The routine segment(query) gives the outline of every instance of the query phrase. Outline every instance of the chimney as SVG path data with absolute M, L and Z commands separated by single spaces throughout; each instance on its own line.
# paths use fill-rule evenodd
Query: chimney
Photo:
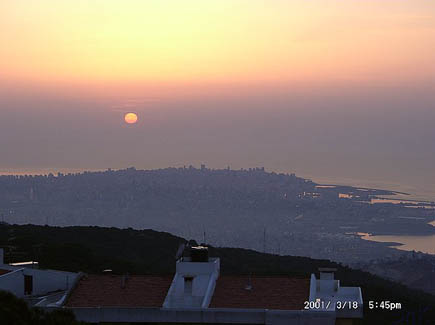
M 125 289 L 124 288 L 126 287 L 127 281 L 129 278 L 129 274 L 127 273 L 128 274 L 124 274 L 121 279 L 121 288 Z
M 320 276 L 320 280 L 334 280 L 334 273 L 338 270 L 335 268 L 319 268 Z
M 328 294 L 330 295 L 337 291 L 339 286 L 339 281 L 334 280 L 334 273 L 338 270 L 334 268 L 319 268 L 320 273 L 319 286 L 319 291 L 324 294 Z
M 251 291 L 253 288 L 252 284 L 251 275 L 249 275 L 248 282 L 249 283 L 245 286 L 245 290 Z
M 219 276 L 220 264 L 220 258 L 209 258 L 207 247 L 195 246 L 185 250 L 183 258 L 176 261 L 176 274 L 163 304 L 163 307 L 172 308 L 186 307 L 193 308 L 207 308 L 211 301 L 217 280 Z

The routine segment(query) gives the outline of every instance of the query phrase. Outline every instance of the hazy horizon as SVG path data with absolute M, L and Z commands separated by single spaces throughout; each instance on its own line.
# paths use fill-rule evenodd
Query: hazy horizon
M 433 1 L 348 1 L 324 0 L 314 3 L 303 1 L 279 1 L 266 5 L 261 1 L 238 0 L 176 3 L 165 1 L 114 1 L 76 2 L 39 0 L 30 2 L 18 1 L 2 1 L 0 8 L 0 42 L 7 45 L 0 53 L 0 172 L 51 169 L 75 170 L 135 167 L 147 169 L 203 163 L 213 168 L 245 168 L 261 166 L 273 171 L 290 172 L 306 177 L 356 181 L 377 184 L 383 183 L 430 194 L 434 199 L 435 177 L 435 96 L 435 5 Z M 136 125 L 125 125 L 122 115 L 131 111 L 136 112 L 140 118 Z

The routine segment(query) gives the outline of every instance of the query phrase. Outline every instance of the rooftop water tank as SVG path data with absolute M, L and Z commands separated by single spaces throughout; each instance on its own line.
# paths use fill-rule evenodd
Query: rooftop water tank
M 191 247 L 190 253 L 191 257 L 191 262 L 208 262 L 208 247 L 201 246 L 197 246 L 195 247 Z

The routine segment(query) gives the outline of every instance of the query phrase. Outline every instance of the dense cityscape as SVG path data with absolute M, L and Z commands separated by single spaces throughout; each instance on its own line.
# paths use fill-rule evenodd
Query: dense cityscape
M 95 225 L 111 227 L 161 230 L 218 246 L 250 248 L 274 254 L 284 254 L 324 258 L 349 264 L 381 259 L 395 259 L 410 253 L 391 248 L 386 244 L 361 239 L 361 233 L 396 235 L 430 235 L 435 233 L 435 227 L 427 223 L 434 220 L 435 212 L 432 203 L 409 202 L 405 204 L 381 203 L 370 204 L 372 200 L 387 195 L 394 196 L 394 191 L 319 184 L 292 174 L 281 174 L 265 171 L 263 167 L 238 170 L 226 169 L 212 170 L 203 165 L 199 168 L 188 167 L 147 170 L 130 169 L 38 176 L 0 176 L 0 213 L 3 222 L 9 223 L 63 226 L 74 225 Z

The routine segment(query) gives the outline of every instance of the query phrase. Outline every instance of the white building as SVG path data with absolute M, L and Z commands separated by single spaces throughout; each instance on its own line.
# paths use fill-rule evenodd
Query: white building
M 320 276 L 318 280 L 313 273 L 311 276 L 310 285 L 310 293 L 309 300 L 312 308 L 320 311 L 323 310 L 334 310 L 338 318 L 362 318 L 363 314 L 363 303 L 361 289 L 360 287 L 344 287 L 340 286 L 340 281 L 334 279 L 334 273 L 337 269 L 325 268 L 319 268 Z
M 174 276 L 116 275 L 109 274 L 91 275 L 40 269 L 13 265 L 0 264 L 0 289 L 10 291 L 20 297 L 36 297 L 38 306 L 49 309 L 64 308 L 73 311 L 78 320 L 90 323 L 163 323 L 215 324 L 270 324 L 311 325 L 356 324 L 363 315 L 363 302 L 360 287 L 340 287 L 340 281 L 334 279 L 334 269 L 320 269 L 319 280 L 313 273 L 310 279 L 285 276 L 220 276 L 220 258 L 209 258 L 207 247 L 191 247 L 189 257 L 181 257 L 176 263 L 176 272 Z M 4 254 L 0 249 L 0 258 Z
M 192 261 L 192 257 L 185 257 L 176 262 L 176 272 L 162 307 L 169 308 L 178 308 L 182 307 L 195 308 L 205 308 L 209 307 L 215 288 L 216 282 L 219 276 L 220 268 L 220 262 L 219 258 L 209 258 L 206 256 L 206 260 Z
M 60 301 L 60 305 L 69 290 L 73 287 L 74 282 L 78 279 L 78 273 L 67 272 L 52 270 L 43 270 L 38 268 L 38 262 L 29 262 L 6 264 L 4 262 L 4 253 L 2 248 L 0 248 L 0 290 L 8 291 L 21 298 L 24 298 L 33 304 L 41 306 Z
M 321 269 L 319 280 L 313 273 L 310 279 L 281 276 L 277 277 L 247 276 L 220 276 L 220 258 L 208 258 L 207 249 L 201 247 L 193 247 L 191 257 L 181 257 L 176 263 L 176 273 L 172 276 L 126 276 L 104 275 L 84 275 L 70 293 L 63 307 L 73 311 L 78 320 L 92 323 L 117 322 L 213 324 L 287 324 L 291 325 L 356 324 L 362 316 L 363 301 L 360 288 L 350 287 L 341 287 L 339 280 L 334 280 L 333 269 Z

